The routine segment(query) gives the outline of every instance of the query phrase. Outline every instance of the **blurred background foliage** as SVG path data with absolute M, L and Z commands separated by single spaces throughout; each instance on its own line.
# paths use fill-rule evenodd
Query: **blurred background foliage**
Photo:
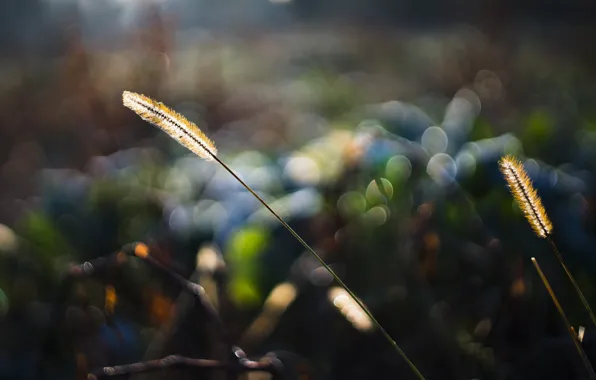
M 144 93 L 166 103 L 198 124 L 217 144 L 223 160 L 267 200 L 321 254 L 362 299 L 428 379 L 574 379 L 582 376 L 565 329 L 528 261 L 537 256 L 575 326 L 587 326 L 584 347 L 590 356 L 596 355 L 592 326 L 544 241 L 536 239 L 510 195 L 497 168 L 498 159 L 509 152 L 522 158 L 554 224 L 556 242 L 592 304 L 596 304 L 594 241 L 596 237 L 596 129 L 593 33 L 593 3 L 578 1 L 356 1 L 259 0 L 243 1 L 143 1 L 24 0 L 4 2 L 0 7 L 0 311 L 0 377 L 4 379 L 84 379 L 90 369 L 177 354 L 195 357 L 221 357 L 220 342 L 205 316 L 186 304 L 177 286 L 139 260 L 132 259 L 116 269 L 73 283 L 64 279 L 70 266 L 116 252 L 130 241 L 144 241 L 163 265 L 203 285 L 234 339 L 253 357 L 275 350 L 282 359 L 288 379 L 413 379 L 411 371 L 312 258 L 226 171 L 194 156 L 121 105 L 122 90 Z M 117 290 L 114 312 L 105 304 L 108 285 Z M 198 376 L 190 370 L 159 374 L 162 378 Z

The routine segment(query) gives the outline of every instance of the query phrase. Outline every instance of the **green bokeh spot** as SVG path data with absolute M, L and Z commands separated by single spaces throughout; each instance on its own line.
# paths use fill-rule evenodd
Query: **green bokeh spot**
M 268 244 L 269 238 L 267 230 L 259 227 L 250 226 L 239 230 L 230 238 L 227 248 L 229 262 L 233 265 L 239 265 L 252 260 L 256 259 Z
M 9 309 L 9 300 L 5 293 L 1 288 L 0 290 L 0 316 L 2 316 L 6 315 Z
M 262 295 L 260 290 L 261 280 L 261 264 L 259 258 L 269 244 L 270 238 L 268 230 L 257 226 L 247 226 L 236 231 L 229 240 L 227 247 L 227 253 L 226 258 L 232 269 L 229 289 L 231 298 L 238 306 L 245 307 L 249 307 L 259 304 L 262 300 Z
M 53 264 L 53 260 L 59 257 L 71 254 L 73 252 L 72 248 L 66 239 L 61 233 L 56 226 L 45 214 L 38 212 L 32 212 L 24 217 L 17 228 L 18 234 L 22 236 L 28 242 L 35 252 L 37 256 L 43 264 L 48 270 L 52 270 Z
M 483 119 L 477 119 L 470 134 L 470 141 L 475 141 L 494 137 L 494 133 L 492 128 L 489 122 Z
M 528 118 L 525 130 L 522 137 L 523 146 L 528 150 L 528 155 L 536 155 L 540 147 L 545 143 L 546 143 L 553 133 L 555 128 L 553 118 L 544 110 L 535 110 Z
M 446 207 L 446 215 L 449 223 L 452 224 L 457 225 L 461 220 L 460 215 L 461 217 L 461 211 L 459 207 L 457 205 L 453 204 L 447 204 Z
M 596 132 L 596 121 L 586 121 L 584 124 L 583 128 L 586 130 L 593 132 Z
M 229 289 L 230 295 L 232 300 L 237 306 L 244 307 L 249 307 L 259 305 L 262 301 L 262 297 L 261 293 L 258 288 L 257 284 L 250 278 L 236 277 L 230 282 Z

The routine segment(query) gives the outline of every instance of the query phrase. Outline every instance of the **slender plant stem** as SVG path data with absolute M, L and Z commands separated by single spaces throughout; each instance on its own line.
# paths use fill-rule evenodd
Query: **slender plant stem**
M 547 236 L 547 240 L 551 246 L 560 264 L 563 268 L 575 289 L 581 300 L 585 308 L 588 312 L 591 319 L 596 327 L 596 318 L 584 295 L 576 281 L 571 273 L 568 269 L 563 260 L 561 254 L 555 244 L 551 236 Z
M 579 341 L 556 296 L 544 274 L 539 265 L 536 259 L 533 256 L 531 259 L 543 283 L 556 307 L 567 328 L 568 331 L 581 358 L 585 367 L 587 369 L 591 379 L 596 379 L 596 374 Z
M 275 216 L 278 220 L 304 247 L 308 251 L 316 258 L 319 262 L 332 276 L 336 282 L 348 292 L 348 293 L 363 310 L 372 321 L 377 328 L 404 360 L 420 380 L 424 380 L 425 378 L 413 363 L 409 359 L 404 352 L 385 330 L 372 314 L 358 298 L 323 259 L 300 237 L 298 233 L 293 230 L 255 191 L 238 176 L 223 162 L 215 155 L 211 156 L 220 164 L 241 184 L 266 208 Z

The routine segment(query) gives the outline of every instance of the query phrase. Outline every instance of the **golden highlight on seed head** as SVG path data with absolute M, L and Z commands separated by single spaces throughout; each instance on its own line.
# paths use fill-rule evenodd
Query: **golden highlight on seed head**
M 552 224 L 532 183 L 521 162 L 512 156 L 505 156 L 499 162 L 499 168 L 508 184 L 511 192 L 532 228 L 539 237 L 545 238 L 552 233 Z
M 200 157 L 207 160 L 212 161 L 217 154 L 217 150 L 215 145 L 201 130 L 198 126 L 187 119 L 182 115 L 176 112 L 163 104 L 144 95 L 128 91 L 123 91 L 123 104 L 136 113 L 144 120 L 166 132 L 171 137 L 179 143 Z

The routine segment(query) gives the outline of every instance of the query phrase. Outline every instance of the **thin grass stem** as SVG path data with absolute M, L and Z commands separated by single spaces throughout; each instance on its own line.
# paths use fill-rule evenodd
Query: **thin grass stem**
M 581 300 L 585 308 L 588 312 L 591 319 L 596 327 L 596 317 L 588 303 L 588 302 L 576 281 L 574 277 L 569 270 L 565 264 L 562 258 L 561 254 L 555 244 L 551 236 L 550 235 L 546 238 L 554 252 L 560 264 L 563 268 L 565 272 L 570 280 Z
M 505 178 L 509 186 L 511 192 L 520 208 L 524 213 L 530 225 L 538 237 L 546 239 L 551 246 L 559 262 L 563 268 L 571 282 L 583 305 L 596 327 L 596 318 L 583 294 L 573 276 L 564 263 L 563 259 L 552 238 L 553 226 L 548 216 L 540 198 L 521 162 L 513 156 L 504 156 L 499 162 L 499 167 Z
M 552 288 L 546 277 L 540 267 L 536 259 L 532 256 L 531 260 L 541 279 L 550 296 L 556 307 L 560 315 L 563 320 L 577 350 L 582 360 L 584 365 L 588 372 L 591 379 L 596 379 L 596 374 L 575 333 L 574 330 L 566 316 L 561 305 Z
M 375 326 L 388 341 L 398 353 L 406 362 L 411 369 L 419 379 L 424 380 L 424 376 L 410 360 L 405 353 L 381 325 L 368 309 L 366 307 L 333 270 L 300 236 L 297 232 L 286 223 L 284 219 L 279 216 L 256 192 L 237 175 L 222 161 L 216 156 L 216 155 L 212 155 L 213 159 L 219 163 L 266 208 L 270 211 L 287 230 L 302 244 L 304 248 L 314 256 L 319 262 L 332 276 L 337 283 L 345 289 L 348 293 L 363 310 L 372 321 Z
M 136 113 L 143 119 L 167 133 L 170 137 L 200 157 L 210 161 L 217 161 L 264 206 L 276 217 L 279 221 L 321 264 L 367 314 L 373 323 L 407 363 L 419 379 L 424 380 L 422 375 L 397 344 L 355 295 L 339 277 L 309 245 L 249 186 L 241 179 L 223 162 L 217 156 L 217 149 L 214 144 L 198 127 L 183 116 L 161 103 L 143 95 L 127 91 L 123 91 L 123 104 Z M 378 180 L 379 190 L 388 200 L 382 181 Z

